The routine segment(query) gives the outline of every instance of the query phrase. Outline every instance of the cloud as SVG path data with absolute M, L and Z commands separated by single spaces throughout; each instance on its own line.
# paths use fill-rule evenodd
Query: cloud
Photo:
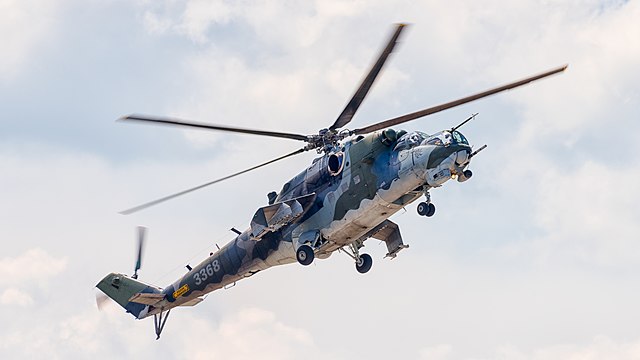
M 0 147 L 0 189 L 8 189 L 2 194 L 0 228 L 7 255 L 0 259 L 4 326 L 0 331 L 0 352 L 24 357 L 79 358 L 171 357 L 176 358 L 309 358 L 468 358 L 545 359 L 634 354 L 637 317 L 637 229 L 637 165 L 638 53 L 637 3 L 538 1 L 505 3 L 497 0 L 487 2 L 330 2 L 283 4 L 266 2 L 140 1 L 130 9 L 118 2 L 100 7 L 100 32 L 89 19 L 80 31 L 71 16 L 58 19 L 73 33 L 85 33 L 72 48 L 63 41 L 57 43 L 64 64 L 85 64 L 92 81 L 60 66 L 59 75 L 71 91 L 57 102 L 58 116 L 32 95 L 42 79 L 11 92 L 34 110 L 34 118 L 22 119 L 22 111 L 2 117 L 53 130 L 79 106 L 76 94 L 99 87 L 101 107 L 82 119 L 83 131 L 71 130 L 65 140 L 6 135 Z M 310 134 L 333 121 L 356 87 L 395 21 L 415 22 L 355 119 L 353 127 L 407 112 L 568 61 L 568 74 L 410 124 L 407 128 L 440 129 L 478 109 L 483 117 L 465 126 L 465 134 L 491 145 L 474 164 L 475 178 L 464 184 L 449 184 L 433 192 L 439 214 L 427 220 L 415 216 L 412 208 L 394 218 L 410 246 L 394 261 L 381 261 L 385 248 L 368 241 L 365 250 L 379 259 L 366 277 L 355 272 L 351 261 L 339 254 L 303 269 L 294 264 L 263 272 L 230 291 L 216 292 L 198 307 L 173 311 L 161 342 L 154 341 L 151 320 L 135 321 L 118 306 L 99 314 L 92 299 L 94 284 L 109 271 L 131 272 L 134 259 L 135 225 L 143 223 L 150 229 L 141 277 L 163 286 L 183 274 L 185 262 L 195 262 L 232 237 L 228 227 L 246 225 L 255 209 L 266 203 L 266 194 L 309 165 L 311 153 L 133 216 L 121 217 L 116 210 L 224 175 L 297 148 L 298 144 L 187 131 L 195 157 L 164 157 L 185 144 L 158 141 L 160 129 L 123 128 L 123 132 L 149 136 L 124 138 L 97 130 L 117 110 L 142 100 L 143 108 L 201 121 Z M 20 32 L 36 5 L 4 1 L 18 20 L 0 28 L 21 40 L 14 69 L 25 69 L 36 50 L 48 37 L 35 25 L 36 37 Z M 33 294 L 17 281 L 53 280 L 50 269 L 58 276 L 66 273 L 62 297 L 59 283 Z M 134 141 L 147 150 L 146 155 L 122 150 L 122 141 Z M 159 78 L 171 73 L 171 81 L 147 83 L 155 74 L 140 64 L 157 66 Z M 73 50 L 89 47 L 104 49 L 96 57 L 80 57 Z M 85 13 L 92 2 L 77 2 L 77 13 Z M 122 91 L 130 96 L 126 104 L 112 100 Z M 125 15 L 129 26 L 112 38 Z M 127 92 L 129 83 L 144 84 Z
M 448 344 L 442 344 L 434 346 L 423 348 L 420 352 L 420 359 L 427 360 L 443 360 L 450 359 L 452 352 L 452 346 Z
M 105 358 L 124 357 L 129 358 L 142 355 L 157 356 L 169 354 L 176 359 L 253 359 L 257 358 L 270 359 L 298 359 L 302 357 L 319 360 L 324 352 L 315 346 L 309 333 L 303 329 L 296 328 L 279 321 L 273 313 L 259 308 L 246 308 L 225 316 L 222 320 L 210 319 L 202 319 L 177 309 L 170 318 L 162 338 L 156 342 L 150 318 L 137 323 L 131 317 L 125 317 L 120 309 L 115 307 L 107 311 L 99 312 L 92 308 L 81 307 L 75 314 L 58 319 L 44 319 L 30 328 L 17 331 L 8 336 L 0 337 L 0 350 L 15 357 L 36 355 L 46 353 L 49 358 L 83 358 L 90 357 Z M 183 325 L 187 326 L 190 331 L 184 331 Z
M 232 18 L 232 11 L 238 8 L 237 6 L 230 6 L 225 0 L 213 1 L 193 0 L 187 2 L 185 8 L 184 12 L 180 17 L 181 22 L 177 27 L 178 31 L 184 33 L 195 41 L 203 43 L 207 41 L 206 33 L 211 26 L 217 24 L 225 24 Z
M 279 321 L 272 312 L 257 308 L 248 308 L 230 316 L 226 316 L 217 327 L 212 327 L 212 321 L 191 319 L 194 337 L 186 338 L 186 348 L 191 349 L 187 357 L 199 359 L 219 358 L 252 359 L 258 357 L 266 359 L 296 359 L 301 357 L 310 358 L 321 358 L 319 349 L 315 347 L 311 335 L 304 329 L 292 327 Z M 198 347 L 203 342 L 209 344 L 205 347 Z
M 636 84 L 640 81 L 640 74 L 633 68 L 640 60 L 640 47 L 635 39 L 640 38 L 640 28 L 635 24 L 640 12 L 640 3 L 627 1 L 581 1 L 558 2 L 553 1 L 544 5 L 534 2 L 512 3 L 507 11 L 495 11 L 494 7 L 478 3 L 469 5 L 477 10 L 474 14 L 482 14 L 465 23 L 465 30 L 481 28 L 477 33 L 464 37 L 466 44 L 477 56 L 472 57 L 475 65 L 480 71 L 471 80 L 477 81 L 489 78 L 495 81 L 503 81 L 511 76 L 523 76 L 528 71 L 539 71 L 567 63 L 570 67 L 561 75 L 500 96 L 502 100 L 508 100 L 518 105 L 523 122 L 517 131 L 514 143 L 524 146 L 535 146 L 542 138 L 552 143 L 560 143 L 568 146 L 575 145 L 576 141 L 595 131 L 605 132 L 614 124 L 624 127 L 631 125 L 629 120 L 638 115 L 637 104 L 640 99 Z M 495 24 L 501 24 L 509 30 L 500 33 Z M 488 44 L 481 39 L 498 39 L 497 43 Z M 482 51 L 487 45 L 495 51 Z M 508 18 L 518 19 L 516 24 Z
M 637 169 L 619 168 L 609 165 L 589 161 L 572 172 L 550 166 L 540 176 L 537 194 L 535 221 L 546 231 L 547 235 L 541 239 L 539 244 L 545 253 L 545 257 L 556 257 L 557 262 L 573 254 L 582 260 L 600 265 L 617 266 L 640 265 L 640 245 L 637 240 L 637 236 L 640 232 L 640 225 L 637 220 L 639 216 L 636 201 L 640 196 L 636 180 L 640 173 Z
M 2 56 L 0 56 L 0 79 L 9 80 L 19 74 L 27 64 L 33 64 L 35 52 L 39 46 L 43 45 L 55 32 L 55 17 L 62 1 L 54 0 L 35 1 L 31 0 L 0 0 L 0 31 L 3 35 L 2 50 Z
M 637 359 L 640 355 L 640 340 L 622 341 L 616 341 L 606 336 L 599 335 L 595 337 L 585 344 L 561 344 L 545 347 L 532 349 L 528 351 L 523 350 L 511 345 L 505 345 L 497 347 L 492 355 L 484 356 L 456 356 L 452 345 L 444 344 L 425 348 L 420 352 L 422 360 L 468 360 L 481 358 L 485 358 L 507 360 L 571 360 L 602 359 L 630 360 Z
M 571 344 L 567 344 L 557 345 L 535 350 L 529 353 L 524 352 L 508 345 L 497 350 L 497 358 L 509 360 L 571 360 L 594 359 L 606 359 L 629 360 L 640 358 L 640 340 L 626 341 L 617 342 L 606 336 L 597 336 L 589 343 L 585 345 Z
M 30 295 L 18 289 L 14 288 L 6 288 L 0 295 L 0 304 L 7 305 L 15 305 L 25 307 L 33 304 L 33 300 Z
M 7 257 L 0 259 L 0 284 L 20 284 L 30 282 L 41 282 L 56 276 L 65 270 L 67 263 L 67 258 L 56 258 L 50 255 L 44 250 L 40 248 L 33 248 L 21 255 L 13 258 Z M 11 293 L 15 295 L 15 292 Z
M 187 37 L 200 45 L 215 42 L 213 34 L 218 34 L 216 27 L 223 27 L 231 24 L 248 26 L 255 31 L 255 35 L 267 41 L 282 45 L 308 46 L 314 43 L 333 19 L 352 17 L 365 8 L 367 4 L 362 1 L 322 1 L 315 3 L 294 3 L 284 4 L 265 1 L 238 2 L 232 3 L 222 0 L 211 1 L 197 0 L 190 0 L 182 2 L 165 1 L 161 6 L 145 11 L 145 26 L 150 33 L 163 33 L 168 30 Z M 269 27 L 269 31 L 262 31 L 265 27 Z

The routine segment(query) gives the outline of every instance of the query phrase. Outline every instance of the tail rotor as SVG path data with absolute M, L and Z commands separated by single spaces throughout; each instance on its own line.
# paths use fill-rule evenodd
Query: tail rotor
M 137 228 L 138 232 L 138 249 L 134 273 L 132 276 L 133 280 L 138 278 L 138 271 L 141 267 L 141 263 L 142 255 L 146 233 L 147 228 L 142 226 L 138 226 Z
M 137 228 L 137 253 L 134 271 L 133 275 L 130 277 L 133 279 L 138 279 L 138 272 L 141 268 L 142 256 L 146 234 L 147 227 L 139 226 Z M 97 306 L 100 311 L 104 310 L 108 307 L 113 304 L 112 298 L 106 294 L 102 288 L 103 292 L 96 293 L 96 302 Z

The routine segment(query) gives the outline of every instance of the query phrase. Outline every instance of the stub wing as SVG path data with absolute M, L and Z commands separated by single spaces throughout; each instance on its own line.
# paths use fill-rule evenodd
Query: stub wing
M 388 252 L 385 257 L 395 258 L 400 250 L 410 247 L 404 244 L 400 233 L 399 226 L 390 220 L 386 220 L 376 227 L 370 235 L 372 237 L 385 242 L 387 246 Z

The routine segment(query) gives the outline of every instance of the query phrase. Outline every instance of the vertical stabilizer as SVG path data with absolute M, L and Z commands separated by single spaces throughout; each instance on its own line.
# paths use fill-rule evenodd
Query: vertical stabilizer
M 123 274 L 110 273 L 95 286 L 125 309 L 129 313 L 133 315 L 137 318 L 145 318 L 149 310 L 148 306 L 154 305 L 147 300 L 141 300 L 153 298 L 155 302 L 161 301 L 163 297 L 162 293 L 160 289 L 131 278 Z M 150 294 L 146 296 L 141 296 L 138 294 Z M 148 296 L 154 294 L 156 296 Z

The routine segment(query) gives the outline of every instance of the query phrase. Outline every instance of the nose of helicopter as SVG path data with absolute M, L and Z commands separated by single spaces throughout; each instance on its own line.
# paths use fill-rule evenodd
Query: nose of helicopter
M 469 156 L 471 152 L 471 151 L 470 147 L 469 149 L 458 150 L 456 153 L 456 157 L 455 162 L 460 166 L 464 164 L 469 160 Z
M 468 164 L 471 152 L 471 148 L 465 144 L 453 144 L 448 146 L 438 146 L 422 145 L 414 148 L 413 155 L 414 168 L 417 175 L 425 180 L 426 183 L 433 186 L 439 186 L 445 181 L 451 178 L 452 174 L 458 174 Z

